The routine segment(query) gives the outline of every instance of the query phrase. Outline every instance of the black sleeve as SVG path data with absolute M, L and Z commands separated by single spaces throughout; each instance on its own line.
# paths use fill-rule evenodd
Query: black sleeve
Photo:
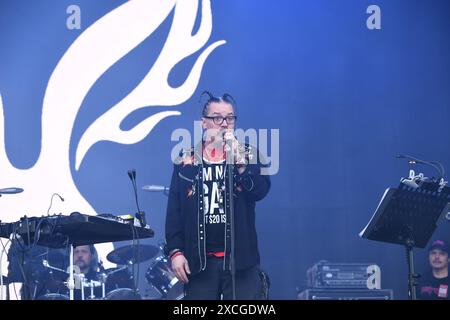
M 271 184 L 269 175 L 261 175 L 261 168 L 264 167 L 261 162 L 262 157 L 260 153 L 254 148 L 252 154 L 257 159 L 256 163 L 251 163 L 247 164 L 246 168 L 242 174 L 237 173 L 237 181 L 240 186 L 242 186 L 244 192 L 246 192 L 253 200 L 258 201 L 264 198 L 268 193 L 270 189 Z
M 179 165 L 174 165 L 168 198 L 168 202 L 167 206 L 165 227 L 166 239 L 166 244 L 165 251 L 168 252 L 172 251 L 173 249 L 177 249 L 184 250 L 184 218 L 181 209 L 179 182 L 178 174 L 179 170 Z

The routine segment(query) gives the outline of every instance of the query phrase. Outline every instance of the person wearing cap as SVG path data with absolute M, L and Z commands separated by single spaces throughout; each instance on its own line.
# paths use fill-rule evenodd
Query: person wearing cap
M 449 256 L 449 245 L 445 240 L 433 240 L 429 247 L 428 252 L 429 263 L 431 267 L 431 270 L 423 275 L 419 280 L 419 293 L 418 297 L 422 300 L 449 300 L 449 292 L 450 280 L 448 272 Z

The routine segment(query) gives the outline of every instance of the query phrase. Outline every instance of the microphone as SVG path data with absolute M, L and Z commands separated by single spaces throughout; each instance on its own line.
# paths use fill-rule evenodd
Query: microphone
M 63 202 L 66 200 L 63 197 L 57 193 L 53 193 L 51 197 L 50 203 L 49 207 L 47 211 L 47 217 L 49 214 L 49 212 L 52 206 L 52 202 L 55 195 Z
M 406 159 L 408 160 L 409 164 L 422 164 L 431 166 L 435 168 L 438 172 L 440 177 L 438 178 L 443 179 L 444 179 L 445 174 L 445 170 L 443 166 L 440 162 L 436 161 L 427 161 L 423 160 L 407 155 L 400 154 L 396 156 L 397 158 Z
M 226 129 L 223 133 L 222 139 L 224 140 L 226 145 L 228 145 L 232 143 L 235 138 L 233 131 L 227 130 Z
M 223 131 L 223 139 L 226 141 L 232 140 L 234 137 L 233 131 L 228 129 Z
M 141 211 L 139 206 L 137 193 L 136 176 L 136 170 L 134 169 L 128 170 L 128 175 L 132 183 L 137 209 L 136 217 L 139 221 L 142 227 L 144 227 L 146 226 L 146 222 L 145 213 L 142 211 Z
M 129 170 L 127 171 L 128 175 L 132 182 L 133 182 L 134 178 L 135 180 L 136 174 L 136 170 L 134 169 Z
M 165 186 L 159 185 L 144 185 L 142 188 L 142 190 L 149 192 L 167 192 L 171 189 L 170 188 Z
M 234 157 L 233 142 L 235 139 L 235 135 L 234 137 L 233 131 L 227 130 L 225 130 L 223 135 L 223 139 L 225 143 L 224 148 L 225 153 L 226 151 L 226 163 L 230 165 L 230 164 L 234 164 Z

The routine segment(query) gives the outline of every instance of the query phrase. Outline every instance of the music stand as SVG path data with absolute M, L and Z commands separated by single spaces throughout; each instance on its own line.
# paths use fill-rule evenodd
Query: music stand
M 430 239 L 440 221 L 448 211 L 450 199 L 450 188 L 439 184 L 433 181 L 426 181 L 416 188 L 400 183 L 398 188 L 388 188 L 385 192 L 378 206 L 366 227 L 361 231 L 359 235 L 364 238 L 377 241 L 404 245 L 406 249 L 408 264 L 408 286 L 410 299 L 415 300 L 416 296 L 415 286 L 417 285 L 415 279 L 419 277 L 414 273 L 413 248 L 424 248 Z

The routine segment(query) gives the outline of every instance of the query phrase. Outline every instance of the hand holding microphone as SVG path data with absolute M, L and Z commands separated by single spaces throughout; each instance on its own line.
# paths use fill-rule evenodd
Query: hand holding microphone
M 226 130 L 223 135 L 223 139 L 225 143 L 224 149 L 227 154 L 227 163 L 236 165 L 240 166 L 239 172 L 244 171 L 246 163 L 245 158 L 244 148 L 241 148 L 239 143 L 234 134 L 233 130 Z M 231 155 L 230 153 L 231 150 Z
M 231 150 L 235 151 L 237 148 L 238 142 L 236 139 L 232 130 L 226 130 L 223 135 L 224 147 L 225 152 L 229 152 Z

